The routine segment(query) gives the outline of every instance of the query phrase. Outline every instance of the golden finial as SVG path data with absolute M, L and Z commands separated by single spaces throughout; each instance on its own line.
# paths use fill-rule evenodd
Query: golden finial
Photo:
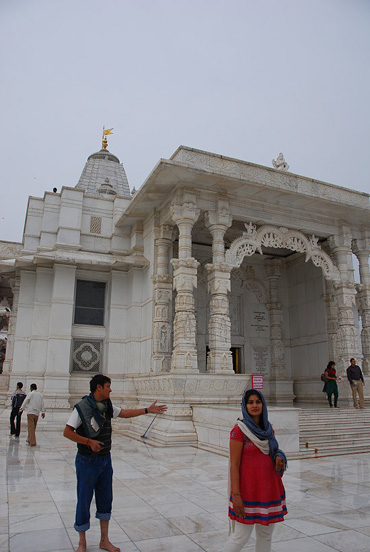
M 102 149 L 107 149 L 108 142 L 106 136 L 114 133 L 112 133 L 113 128 L 107 129 L 103 126 L 102 144 Z

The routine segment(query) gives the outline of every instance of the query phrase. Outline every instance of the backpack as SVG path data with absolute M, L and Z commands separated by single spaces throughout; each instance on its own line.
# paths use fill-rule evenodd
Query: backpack
M 325 375 L 325 373 L 321 374 L 321 381 L 325 383 L 327 383 L 329 381 Z

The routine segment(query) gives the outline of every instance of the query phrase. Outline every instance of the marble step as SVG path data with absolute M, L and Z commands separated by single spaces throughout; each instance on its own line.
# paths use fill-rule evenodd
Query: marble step
M 299 418 L 303 420 L 306 419 L 310 420 L 315 419 L 323 419 L 324 417 L 329 419 L 334 418 L 346 418 L 351 419 L 356 418 L 359 414 L 365 418 L 370 418 L 370 409 L 367 408 L 363 409 L 358 409 L 346 410 L 339 408 L 329 408 L 324 410 L 315 412 L 308 414 L 301 412 L 299 414 Z
M 336 414 L 332 415 L 331 411 L 321 415 L 317 415 L 315 414 L 310 417 L 306 416 L 305 417 L 299 416 L 300 421 L 305 422 L 310 422 L 331 421 L 329 422 L 338 421 L 351 421 L 359 419 L 360 420 L 370 420 L 370 413 L 363 410 L 359 410 L 359 416 L 353 415 L 349 415 L 343 414 L 341 415 L 337 414 L 338 411 L 336 410 Z
M 290 452 L 287 456 L 288 460 L 296 460 L 308 458 L 318 458 L 328 456 L 337 456 L 355 454 L 366 453 L 370 453 L 370 445 L 365 445 L 361 444 L 363 445 L 336 447 L 335 449 L 330 449 L 322 447 L 303 449 L 298 452 Z
M 300 445 L 304 445 L 308 442 L 313 444 L 319 442 L 321 443 L 329 440 L 336 442 L 340 441 L 341 439 L 345 440 L 354 439 L 360 439 L 364 442 L 368 442 L 370 445 L 370 433 L 350 433 L 352 432 L 346 433 L 341 434 L 343 435 L 338 434 L 334 436 L 328 432 L 321 435 L 314 434 L 308 435 L 300 435 L 300 440 L 299 438 Z
M 343 424 L 338 424 L 335 426 L 331 426 L 327 424 L 317 424 L 314 426 L 303 426 L 300 423 L 300 434 L 303 435 L 314 433 L 312 434 L 328 433 L 328 429 L 330 428 L 330 434 L 337 434 L 342 432 L 347 433 L 354 431 L 359 432 L 368 432 L 370 429 L 370 422 L 363 424 L 359 423 Z
M 308 440 L 306 442 L 300 442 L 300 450 L 307 448 L 323 448 L 323 447 L 328 450 L 340 446 L 345 445 L 352 446 L 350 445 L 357 446 L 361 446 L 365 445 L 370 447 L 370 440 L 368 439 L 365 440 L 361 437 L 348 438 L 333 440 L 329 436 L 329 438 L 321 440 L 317 439 L 313 440 Z M 306 447 L 307 442 L 309 447 Z
M 290 455 L 291 459 L 296 458 L 304 458 L 370 452 L 370 410 L 353 409 L 353 407 L 332 409 L 328 408 L 302 409 L 299 414 L 299 418 L 300 436 L 299 440 L 300 446 L 300 451 Z M 305 447 L 307 442 L 308 448 Z
M 353 424 L 345 427 L 336 427 L 334 428 L 327 425 L 321 428 L 313 428 L 309 429 L 300 427 L 300 436 L 305 439 L 308 437 L 319 436 L 326 436 L 330 435 L 334 438 L 341 435 L 350 435 L 354 434 L 365 435 L 370 435 L 370 429 L 369 424 L 364 426 Z

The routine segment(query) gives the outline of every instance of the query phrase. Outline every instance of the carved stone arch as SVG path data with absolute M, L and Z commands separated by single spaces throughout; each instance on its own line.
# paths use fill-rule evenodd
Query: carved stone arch
M 318 239 L 313 235 L 309 238 L 299 231 L 288 229 L 284 227 L 276 227 L 269 225 L 264 225 L 257 229 L 253 223 L 245 224 L 246 232 L 243 232 L 242 236 L 233 241 L 228 251 L 226 252 L 225 259 L 233 268 L 240 267 L 245 256 L 251 256 L 257 251 L 262 254 L 262 246 L 273 248 L 285 248 L 300 253 L 304 253 L 306 262 L 310 259 L 316 267 L 321 268 L 325 279 L 335 282 L 340 282 L 340 273 L 337 267 L 327 253 L 324 252 L 318 244 Z

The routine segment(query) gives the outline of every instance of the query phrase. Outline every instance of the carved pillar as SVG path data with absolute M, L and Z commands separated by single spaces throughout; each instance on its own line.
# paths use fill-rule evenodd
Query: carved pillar
M 323 297 L 326 309 L 327 323 L 328 345 L 328 350 L 329 360 L 335 359 L 337 354 L 336 351 L 337 338 L 338 324 L 338 310 L 337 305 L 335 299 L 333 286 L 332 282 L 326 281 L 326 287 L 327 293 Z
M 169 371 L 171 364 L 171 321 L 172 277 L 169 272 L 169 257 L 172 240 L 172 226 L 168 225 L 162 225 L 159 230 L 159 237 L 156 238 L 157 274 L 153 276 L 155 304 L 154 309 L 153 334 L 154 338 L 151 370 L 156 373 Z
M 361 344 L 363 360 L 362 361 L 362 367 L 363 373 L 367 375 L 370 374 L 370 286 L 364 286 L 360 284 L 356 286 L 357 293 L 356 300 L 362 324 L 361 335 Z
M 227 201 L 218 199 L 217 211 L 210 211 L 205 213 L 205 222 L 212 235 L 212 257 L 213 263 L 205 266 L 208 273 L 208 290 L 211 295 L 210 308 L 210 319 L 208 328 L 210 353 L 209 353 L 207 366 L 208 372 L 217 373 L 228 373 L 233 374 L 231 347 L 231 323 L 229 313 L 229 301 L 227 293 L 231 290 L 230 283 L 230 276 L 231 266 L 224 261 L 224 235 L 228 227 L 231 227 L 232 219 Z
M 269 286 L 269 301 L 266 306 L 270 314 L 270 332 L 271 354 L 271 379 L 282 379 L 286 378 L 285 360 L 283 336 L 283 307 L 279 300 L 279 295 L 278 282 L 282 272 L 282 262 L 278 259 L 266 260 L 266 266 L 267 278 Z
M 336 363 L 340 369 L 340 373 L 344 374 L 349 364 L 349 359 L 353 357 L 359 358 L 358 343 L 358 335 L 354 323 L 353 310 L 353 306 L 355 302 L 355 290 L 353 285 L 351 286 L 341 283 L 334 283 L 335 296 L 338 308 L 338 328 L 336 349 L 337 359 Z
M 340 373 L 344 374 L 351 357 L 358 357 L 358 337 L 354 322 L 353 309 L 355 302 L 355 290 L 353 280 L 351 243 L 351 237 L 344 229 L 340 235 L 330 236 L 328 240 L 329 245 L 336 259 L 337 265 L 340 271 L 341 281 L 334 283 L 334 294 L 338 309 L 338 326 L 336 352 L 336 363 Z
M 17 315 L 19 298 L 20 284 L 20 279 L 19 275 L 8 279 L 12 290 L 13 296 L 12 311 L 9 317 L 8 322 L 7 342 L 6 353 L 6 358 L 3 365 L 3 374 L 9 376 L 12 371 L 13 360 L 14 354 L 14 344 Z
M 363 372 L 368 375 L 370 372 L 370 274 L 369 265 L 370 243 L 370 236 L 368 232 L 366 232 L 362 240 L 353 240 L 352 245 L 352 249 L 359 262 L 360 285 L 356 285 L 357 294 L 356 298 L 362 324 L 361 335 L 361 342 L 363 359 L 362 368 Z
M 171 215 L 173 220 L 179 228 L 179 258 L 171 261 L 174 269 L 173 286 L 176 291 L 173 345 L 171 372 L 185 371 L 190 372 L 198 372 L 196 344 L 196 325 L 193 290 L 197 285 L 197 268 L 199 264 L 192 256 L 192 241 L 191 234 L 193 226 L 199 216 L 200 211 L 196 206 L 196 197 L 188 191 L 179 194 L 171 206 Z
M 335 255 L 336 263 L 340 272 L 342 282 L 353 282 L 353 273 L 352 252 L 351 248 L 352 238 L 350 231 L 347 227 L 342 227 L 339 235 L 335 235 L 329 236 L 328 241 L 329 246 L 333 254 Z

